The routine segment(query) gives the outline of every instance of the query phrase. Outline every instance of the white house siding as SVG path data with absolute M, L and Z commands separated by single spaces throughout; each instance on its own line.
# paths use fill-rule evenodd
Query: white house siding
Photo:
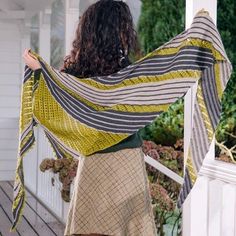
M 21 67 L 21 36 L 17 21 L 9 21 L 0 20 L 0 89 L 0 180 L 12 180 L 14 176 L 15 169 L 16 163 L 16 156 L 18 141 L 18 120 L 19 116 L 20 96 Z

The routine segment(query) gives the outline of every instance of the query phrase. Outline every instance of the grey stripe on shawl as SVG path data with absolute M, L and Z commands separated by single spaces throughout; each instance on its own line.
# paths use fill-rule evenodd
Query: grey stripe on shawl
M 198 38 L 206 40 L 213 43 L 214 48 L 217 50 L 229 61 L 226 54 L 225 50 L 223 47 L 222 41 L 220 36 L 219 33 L 215 27 L 214 23 L 207 18 L 207 17 L 202 16 L 198 16 L 196 17 L 195 17 L 190 29 L 188 29 L 183 32 L 172 40 L 163 45 L 161 48 L 170 47 L 176 47 L 180 46 L 182 42 L 188 38 Z M 207 31 L 206 29 L 211 29 Z
M 203 28 L 204 30 L 204 35 L 206 35 L 207 34 L 209 38 L 211 38 L 210 42 L 213 42 L 213 45 L 215 48 L 217 50 L 223 55 L 225 56 L 227 60 L 228 60 L 221 38 L 221 37 L 212 20 L 211 22 L 207 17 L 201 16 L 202 17 L 198 16 L 199 17 L 195 17 L 191 27 L 191 29 L 198 29 Z M 208 29 L 210 30 L 207 30 Z
M 27 80 L 31 78 L 31 76 L 33 73 L 33 71 L 27 66 L 25 66 L 24 77 L 23 83 L 24 81 L 24 83 L 28 81 Z
M 150 83 L 146 86 L 142 86 L 142 88 L 138 87 L 138 85 L 132 86 L 132 88 L 126 89 L 120 90 L 122 91 L 117 91 L 111 95 L 110 90 L 108 95 L 105 90 L 104 93 L 102 91 L 98 92 L 94 92 L 94 90 L 88 89 L 82 84 L 75 83 L 72 78 L 63 76 L 60 72 L 53 70 L 57 75 L 60 82 L 65 86 L 72 91 L 81 95 L 89 101 L 102 106 L 110 106 L 118 104 L 123 104 L 121 101 L 125 101 L 124 105 L 125 104 L 138 104 L 136 105 L 145 104 L 147 101 L 150 105 L 150 100 L 146 101 L 147 94 L 148 93 L 150 97 L 158 94 L 159 98 L 165 98 L 165 95 L 169 95 L 170 93 L 173 95 L 180 96 L 195 83 L 192 78 L 187 79 L 187 78 L 181 81 L 177 78 L 175 81 L 171 80 L 171 84 L 167 82 L 164 84 Z M 137 100 L 136 98 L 137 96 L 145 98 L 142 100 Z M 123 112 L 120 111 L 121 117 Z
M 198 70 L 200 68 L 204 68 L 209 65 L 213 63 L 213 59 L 211 54 L 209 50 L 207 49 L 190 46 L 185 46 L 178 52 L 174 54 L 164 55 L 160 55 L 152 56 L 151 58 L 147 58 L 142 61 L 137 63 L 132 66 L 128 72 L 124 70 L 120 71 L 120 73 L 115 74 L 108 77 L 109 79 L 108 81 L 100 77 L 95 81 L 100 82 L 113 84 L 118 83 L 124 79 L 128 79 L 132 77 L 137 76 L 142 72 L 142 75 L 158 75 L 170 72 L 175 70 L 181 67 L 185 68 L 185 66 L 190 66 L 190 68 Z M 135 73 L 131 72 L 135 69 Z
M 18 221 L 19 216 L 20 218 L 19 210 L 22 209 L 24 202 L 24 198 L 20 198 L 20 201 L 18 203 L 16 208 L 15 209 L 14 208 L 12 212 L 13 214 L 13 220 L 12 227 L 16 227 L 15 226 Z M 16 217 L 17 215 L 17 219 Z
M 178 208 L 181 208 L 182 205 L 190 192 L 192 188 L 192 185 L 191 180 L 189 174 L 189 172 L 187 168 L 185 168 L 184 181 L 184 182 L 181 189 L 177 203 Z
M 49 137 L 51 142 L 52 141 L 55 145 L 55 147 L 53 146 L 54 151 L 55 151 L 57 154 L 56 150 L 59 151 L 59 147 L 60 147 L 72 156 L 76 158 L 79 158 L 80 154 L 67 146 L 61 141 L 50 132 L 45 126 L 41 125 L 43 127 L 44 131 L 47 136 L 47 138 Z M 62 153 L 58 153 L 60 155 L 57 157 L 61 158 L 64 156 L 60 154 Z M 54 149 L 55 148 L 57 149 Z
M 20 141 L 22 141 L 29 132 L 30 131 L 32 130 L 34 125 L 35 125 L 33 118 L 32 121 L 27 125 L 23 131 L 20 136 Z
M 105 98 L 107 97 L 112 99 L 116 99 L 118 95 L 119 96 L 135 93 L 138 91 L 150 91 L 147 89 L 153 90 L 153 86 L 157 86 L 155 88 L 157 92 L 165 90 L 170 90 L 173 88 L 188 87 L 190 86 L 197 81 L 197 79 L 189 78 L 179 78 L 168 80 L 150 83 L 147 84 L 149 85 L 143 85 L 141 89 L 139 85 L 133 85 L 126 88 L 123 87 L 105 90 L 100 90 L 100 89 L 89 86 L 86 84 L 81 82 L 75 77 L 60 72 L 52 68 L 52 69 L 58 76 L 58 81 L 59 81 L 67 88 L 74 92 L 78 92 L 83 91 L 85 95 L 91 95 L 91 94 L 95 97 L 99 99 L 101 96 Z M 102 104 L 105 105 L 107 104 Z
M 110 84 L 110 85 L 119 83 L 127 79 L 134 77 L 150 75 L 154 75 L 156 76 L 173 71 L 180 70 L 197 70 L 205 68 L 214 62 L 212 55 L 209 49 L 201 48 L 193 46 L 185 46 L 178 52 L 174 54 L 164 55 L 160 55 L 152 56 L 152 58 L 146 58 L 142 61 L 134 64 L 114 74 L 109 76 L 97 77 L 92 77 L 91 80 L 92 80 L 106 84 Z M 152 64 L 149 64 L 151 60 Z
M 72 149 L 68 147 L 62 142 L 54 136 L 51 132 L 47 131 L 47 133 L 53 141 L 57 146 L 57 148 L 60 147 L 72 156 L 76 158 L 79 158 L 80 154 L 75 151 Z
M 24 145 L 20 150 L 20 156 L 24 155 L 24 154 L 33 144 L 35 140 L 34 134 L 32 132 L 32 134 L 25 144 Z
M 55 152 L 57 158 L 61 159 L 65 157 L 65 156 L 58 146 L 58 145 L 53 139 L 47 131 L 44 131 L 47 138 L 49 142 L 50 144 L 51 142 L 52 147 Z
M 190 29 L 187 30 L 180 34 L 179 37 L 176 37 L 172 40 L 164 45 L 163 47 L 179 47 L 182 42 L 182 41 L 187 39 L 188 38 L 198 38 L 206 40 L 213 43 L 214 48 L 217 50 L 228 59 L 225 52 L 219 33 L 215 27 L 214 23 L 207 18 L 203 16 L 197 16 L 199 17 L 195 17 Z M 209 29 L 211 30 L 206 30 Z
M 221 62 L 220 64 L 219 62 L 220 77 L 221 85 L 223 89 L 226 87 L 228 80 L 228 76 L 230 73 L 230 72 L 232 69 L 231 65 L 227 63 L 227 65 L 225 62 Z
M 193 115 L 194 122 L 194 126 L 192 132 L 191 147 L 191 151 L 193 155 L 193 161 L 197 171 L 199 171 L 200 168 L 202 164 L 204 158 L 208 150 L 209 144 L 208 136 L 206 130 L 206 128 L 203 121 L 204 118 L 202 117 L 198 103 L 197 104 L 197 100 L 195 104 L 194 117 Z
M 203 95 L 209 115 L 210 120 L 213 127 L 215 129 L 218 123 L 220 115 L 221 110 L 220 103 L 218 96 L 215 79 L 214 67 L 209 67 L 209 68 L 203 71 L 203 74 L 201 82 L 202 90 Z

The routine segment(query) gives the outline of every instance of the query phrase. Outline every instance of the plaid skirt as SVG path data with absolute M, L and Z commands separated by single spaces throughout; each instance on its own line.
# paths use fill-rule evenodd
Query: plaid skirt
M 144 156 L 140 148 L 135 148 L 131 149 L 124 149 L 116 152 L 101 154 L 95 154 L 85 158 L 81 156 L 74 185 L 74 189 L 69 209 L 66 227 L 64 235 L 85 234 L 89 234 L 93 233 L 112 236 L 157 236 L 152 207 L 147 175 L 145 167 Z

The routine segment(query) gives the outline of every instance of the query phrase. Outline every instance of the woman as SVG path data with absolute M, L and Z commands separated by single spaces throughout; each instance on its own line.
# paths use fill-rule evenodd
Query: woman
M 145 166 L 143 156 L 141 149 L 142 141 L 138 134 L 134 134 L 123 141 L 114 146 L 94 154 L 87 158 L 81 157 L 75 181 L 75 187 L 71 201 L 65 233 L 65 235 L 113 235 L 120 236 L 137 235 L 149 236 L 156 235 L 156 231 L 152 209 Z M 90 6 L 81 18 L 77 29 L 72 51 L 65 59 L 62 71 L 81 78 L 108 75 L 118 71 L 130 64 L 129 55 L 133 52 L 137 52 L 138 48 L 137 37 L 133 24 L 132 17 L 128 5 L 121 1 L 105 0 L 101 0 Z M 40 63 L 32 57 L 27 49 L 23 56 L 26 64 L 35 71 L 40 72 Z

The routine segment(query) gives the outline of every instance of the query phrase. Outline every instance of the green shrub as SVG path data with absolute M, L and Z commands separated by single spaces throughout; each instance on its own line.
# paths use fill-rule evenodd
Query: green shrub
M 183 0 L 142 0 L 141 14 L 139 20 L 138 27 L 139 39 L 142 46 L 142 49 L 145 54 L 157 48 L 184 30 L 184 19 L 185 15 L 184 11 L 185 1 Z
M 184 30 L 185 2 L 184 0 L 165 0 L 164 2 L 160 0 L 142 0 L 142 4 L 141 13 L 138 25 L 138 29 L 139 37 L 143 54 L 147 54 L 160 46 Z M 151 140 L 157 143 L 165 145 L 171 145 L 175 144 L 177 140 L 183 137 L 184 116 L 183 99 L 181 99 L 172 105 L 168 111 L 164 113 L 151 124 L 140 131 L 142 137 L 146 140 Z

